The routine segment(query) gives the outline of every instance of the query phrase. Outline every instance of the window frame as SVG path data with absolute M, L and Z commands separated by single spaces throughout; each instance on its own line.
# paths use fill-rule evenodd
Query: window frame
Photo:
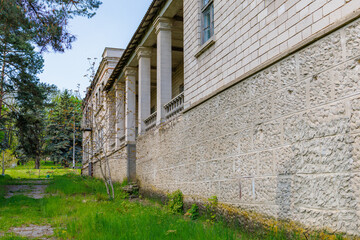
M 213 37 L 215 33 L 214 32 L 214 0 L 208 0 L 207 4 L 204 5 L 204 0 L 201 0 L 201 45 L 205 44 L 208 41 Z M 205 20 L 204 22 L 205 15 L 208 10 L 210 13 L 210 24 L 208 27 L 210 31 L 210 36 L 209 38 L 205 40 Z

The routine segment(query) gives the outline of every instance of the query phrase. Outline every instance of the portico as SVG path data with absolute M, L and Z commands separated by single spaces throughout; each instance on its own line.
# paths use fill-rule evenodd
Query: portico
M 116 86 L 123 85 L 124 107 L 116 107 L 117 111 L 116 116 L 125 115 L 125 121 L 117 120 L 117 129 L 124 129 L 125 143 L 135 143 L 137 135 L 145 134 L 149 130 L 156 126 L 158 126 L 170 119 L 182 111 L 184 100 L 183 89 L 184 91 L 183 54 L 183 11 L 182 4 L 175 1 L 170 1 L 158 15 L 147 15 L 148 19 L 144 19 L 137 32 L 120 60 L 113 73 L 110 77 L 105 89 L 109 90 Z M 119 138 L 123 133 L 117 133 L 117 144 L 122 142 Z M 117 86 L 116 95 L 121 95 L 121 88 Z M 118 104 L 122 102 L 117 100 Z M 122 127 L 118 125 L 124 124 Z

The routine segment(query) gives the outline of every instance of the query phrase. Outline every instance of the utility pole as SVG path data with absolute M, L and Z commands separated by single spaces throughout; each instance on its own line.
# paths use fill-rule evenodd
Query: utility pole
M 73 114 L 74 118 L 73 137 L 73 169 L 75 169 L 76 161 L 75 161 L 76 145 L 76 106 L 74 106 L 74 110 Z M 77 84 L 77 90 L 75 90 L 75 93 L 78 93 L 74 95 L 80 99 L 79 90 L 80 92 L 80 84 Z
M 75 117 L 75 112 L 74 114 L 74 121 L 73 136 L 73 169 L 75 169 L 75 152 L 76 148 L 75 150 L 76 145 L 75 147 L 76 143 L 75 145 L 76 135 L 75 137 L 76 133 L 76 129 L 75 126 L 76 122 Z

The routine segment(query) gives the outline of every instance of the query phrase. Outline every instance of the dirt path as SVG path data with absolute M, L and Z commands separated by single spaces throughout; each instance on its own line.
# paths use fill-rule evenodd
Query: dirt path
M 55 239 L 50 237 L 54 234 L 53 228 L 50 226 L 46 226 L 28 225 L 30 226 L 15 227 L 10 229 L 9 232 L 10 232 L 14 233 L 23 237 L 33 238 L 42 239 Z
M 24 195 L 36 199 L 43 199 L 46 195 L 45 190 L 49 183 L 49 180 L 28 180 L 26 181 L 22 181 L 16 182 L 16 185 L 5 185 L 5 198 L 10 198 L 17 195 Z M 13 233 L 20 236 L 29 238 L 44 239 L 56 239 L 51 237 L 54 233 L 53 228 L 49 225 L 42 226 L 34 225 L 27 225 L 29 226 L 14 227 L 9 229 L 8 233 Z M 0 237 L 5 235 L 0 232 Z
M 30 197 L 30 198 L 39 199 L 43 198 L 46 194 L 45 195 L 45 190 L 49 182 L 50 181 L 44 180 L 30 180 L 28 181 L 24 181 L 16 182 L 16 185 L 6 185 L 4 186 L 5 190 L 5 198 L 9 198 L 16 195 L 24 195 Z

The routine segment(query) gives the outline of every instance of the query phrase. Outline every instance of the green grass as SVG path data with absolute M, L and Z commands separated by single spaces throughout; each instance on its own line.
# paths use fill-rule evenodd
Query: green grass
M 195 222 L 180 215 L 174 215 L 167 212 L 163 206 L 153 205 L 145 206 L 141 204 L 125 200 L 126 194 L 120 190 L 120 185 L 115 185 L 117 195 L 114 201 L 108 201 L 104 185 L 101 181 L 74 175 L 67 175 L 63 176 L 56 176 L 46 191 L 57 195 L 37 200 L 22 196 L 15 196 L 8 199 L 0 198 L 0 231 L 6 232 L 12 227 L 30 224 L 51 224 L 55 229 L 55 235 L 62 239 L 240 239 L 237 232 L 220 224 L 209 224 L 200 221 Z
M 55 176 L 46 190 L 51 196 L 37 200 L 22 196 L 15 196 L 8 199 L 0 198 L 0 232 L 6 232 L 12 227 L 17 227 L 30 224 L 40 225 L 51 224 L 54 228 L 56 237 L 62 239 L 127 239 L 135 240 L 152 239 L 203 239 L 210 240 L 261 239 L 286 239 L 284 234 L 271 232 L 263 234 L 249 233 L 239 228 L 230 228 L 221 223 L 210 223 L 202 219 L 193 221 L 189 218 L 179 214 L 171 214 L 165 206 L 144 200 L 145 204 L 126 200 L 126 194 L 120 190 L 120 184 L 115 184 L 116 194 L 115 200 L 108 202 L 105 188 L 102 181 L 72 174 L 61 176 Z M 7 236 L 2 239 L 16 239 Z M 7 178 L 7 182 L 15 180 Z
M 70 173 L 80 174 L 80 169 L 63 168 L 63 167 L 58 165 L 54 165 L 53 162 L 49 162 L 41 161 L 40 168 L 41 169 L 34 169 L 34 162 L 32 161 L 22 165 L 18 166 L 15 168 L 10 168 L 5 170 L 5 174 L 13 178 L 24 179 L 36 179 L 51 178 L 54 176 L 64 175 Z
M 114 184 L 116 195 L 113 201 L 108 200 L 104 184 L 102 181 L 73 174 L 54 176 L 46 190 L 49 195 L 45 198 L 36 200 L 21 195 L 5 199 L 0 190 L 0 232 L 7 234 L 0 239 L 25 239 L 12 235 L 7 231 L 12 227 L 17 227 L 30 224 L 41 225 L 51 225 L 54 229 L 56 239 L 87 239 L 91 240 L 112 239 L 129 239 L 133 240 L 156 239 L 172 239 L 216 240 L 279 239 L 290 239 L 282 231 L 254 232 L 248 232 L 240 226 L 230 227 L 220 222 L 212 223 L 206 220 L 204 216 L 197 220 L 193 220 L 180 214 L 173 214 L 169 212 L 166 206 L 146 200 L 134 202 L 126 199 L 127 195 L 121 191 L 120 184 Z M 5 177 L 0 177 L 0 184 L 15 183 L 20 180 L 5 175 Z M 291 239 L 300 239 L 299 235 L 294 235 Z M 310 239 L 319 239 L 312 236 Z

